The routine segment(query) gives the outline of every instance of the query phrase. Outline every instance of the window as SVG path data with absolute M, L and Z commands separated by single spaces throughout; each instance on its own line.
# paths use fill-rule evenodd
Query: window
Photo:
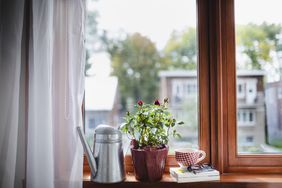
M 238 98 L 243 99 L 244 99 L 245 95 L 245 84 L 244 80 L 243 80 L 239 78 L 238 77 L 237 84 L 237 98 L 240 99 Z
M 100 122 L 117 127 L 122 123 L 124 114 L 132 109 L 138 99 L 148 103 L 152 102 L 156 99 L 163 99 L 167 96 L 170 100 L 170 110 L 179 120 L 183 120 L 186 124 L 178 129 L 182 137 L 178 139 L 170 138 L 170 154 L 174 154 L 174 148 L 187 147 L 200 148 L 205 150 L 208 156 L 206 162 L 210 161 L 209 152 L 210 133 L 209 124 L 209 97 L 208 66 L 207 61 L 208 57 L 207 44 L 207 24 L 204 24 L 204 15 L 206 11 L 197 11 L 197 0 L 181 0 L 177 1 L 169 0 L 158 0 L 154 1 L 144 0 L 119 0 L 97 1 L 87 0 L 87 7 L 86 41 L 87 55 L 85 89 L 85 118 L 94 117 L 95 121 L 95 126 L 85 130 L 86 135 L 91 143 L 94 129 Z M 128 142 L 124 146 L 128 150 Z M 166 12 L 174 11 L 173 15 Z M 176 164 L 175 160 L 169 163 Z M 199 42 L 199 35 L 202 41 Z M 198 14 L 202 14 L 201 19 Z M 128 139 L 124 135 L 124 140 Z
M 246 122 L 247 120 L 246 116 L 246 112 L 243 112 L 243 122 Z
M 244 109 L 240 108 L 242 109 L 238 109 L 237 116 L 238 114 L 237 119 L 238 124 L 237 122 L 237 124 L 239 127 L 241 126 L 254 126 L 256 122 L 255 117 L 255 109 Z M 239 129 L 241 128 L 239 128 L 237 128 Z
M 256 145 L 249 148 L 245 147 L 243 153 L 253 153 L 255 146 L 256 148 L 256 153 L 277 153 L 279 150 L 282 154 L 282 132 L 278 130 L 279 124 L 279 107 L 274 104 L 278 104 L 278 98 L 276 92 L 273 93 L 272 90 L 279 90 L 281 64 L 282 64 L 282 59 L 277 58 L 281 50 L 282 43 L 279 43 L 280 37 L 282 33 L 282 21 L 278 20 L 279 16 L 273 17 L 265 17 L 261 16 L 261 11 L 273 11 L 272 9 L 266 9 L 267 5 L 270 8 L 276 3 L 273 0 L 273 4 L 265 1 L 256 2 L 257 7 L 252 12 L 252 16 L 242 16 L 249 11 L 249 4 L 243 3 L 243 0 L 235 0 L 235 7 L 236 51 L 237 80 L 240 79 L 239 84 L 243 79 L 246 84 L 247 91 L 245 96 L 246 100 L 242 100 L 238 95 L 237 100 L 237 110 L 243 112 L 243 123 L 239 118 L 237 122 L 238 126 L 237 129 L 238 137 L 239 139 L 241 134 L 245 134 L 240 125 L 254 125 L 252 130 L 254 137 L 258 137 L 262 139 L 256 139 Z M 247 108 L 245 107 L 252 108 L 252 112 L 243 108 Z M 242 150 L 238 144 L 239 152 Z M 238 139 L 239 144 L 243 142 Z M 255 3 L 253 0 L 249 2 Z M 256 115 L 254 118 L 254 112 Z
M 238 95 L 243 95 L 244 91 L 243 93 L 243 85 L 242 84 L 238 84 L 238 90 L 237 91 Z
M 281 96 L 280 70 L 279 63 L 276 63 L 274 68 L 260 66 L 266 63 L 270 59 L 259 60 L 260 69 L 252 69 L 252 59 L 246 55 L 247 49 L 240 43 L 245 40 L 238 39 L 240 26 L 238 15 L 250 22 L 252 18 L 260 19 L 264 15 L 271 15 L 260 13 L 271 10 L 276 11 L 274 18 L 280 15 L 277 1 L 257 1 L 251 0 L 247 2 L 242 0 L 199 0 L 192 6 L 184 6 L 195 8 L 193 23 L 196 29 L 196 57 L 190 59 L 186 57 L 178 58 L 178 52 L 174 51 L 169 55 L 172 63 L 178 61 L 185 62 L 190 60 L 198 63 L 196 68 L 190 72 L 169 69 L 163 70 L 158 75 L 159 84 L 165 85 L 159 88 L 163 96 L 167 96 L 169 90 L 171 102 L 175 105 L 174 112 L 177 117 L 184 117 L 188 114 L 194 114 L 193 120 L 195 125 L 193 134 L 198 143 L 192 143 L 189 135 L 181 142 L 173 142 L 180 145 L 199 147 L 207 152 L 206 162 L 211 162 L 222 172 L 237 172 L 282 173 L 282 157 L 279 142 L 282 137 L 280 133 L 282 129 L 282 105 Z M 116 115 L 125 109 L 130 108 L 136 99 L 130 97 L 119 102 L 110 102 L 117 106 L 114 113 L 103 117 L 106 123 L 111 122 L 115 125 L 119 124 L 121 115 Z M 97 81 L 95 91 L 103 91 L 102 97 L 108 97 L 109 93 L 118 98 L 122 98 L 118 84 L 110 90 L 104 90 L 105 86 L 98 87 L 100 83 L 114 85 L 112 81 Z M 106 41 L 119 36 L 122 42 L 128 35 L 116 32 L 112 34 L 108 31 L 100 31 L 96 27 L 93 32 L 99 33 L 104 42 L 121 42 L 113 40 Z M 127 60 L 117 65 L 124 68 L 123 74 L 129 75 L 131 79 L 137 80 L 142 78 L 142 74 L 138 73 L 128 65 Z M 87 45 L 92 52 L 102 52 L 96 49 L 106 49 L 102 42 L 97 42 L 89 36 Z M 103 62 L 109 66 L 112 62 L 107 60 L 110 56 L 101 55 L 94 58 L 89 57 L 89 61 Z M 102 72 L 100 63 L 94 63 L 88 72 L 97 75 Z M 251 39 L 250 50 L 259 50 L 263 47 L 257 39 Z M 186 112 L 181 107 L 185 98 L 196 108 L 191 108 Z M 279 34 L 271 37 L 276 38 L 270 47 L 280 44 L 282 40 Z M 110 3 L 112 7 L 122 6 L 121 0 Z M 168 165 L 176 165 L 173 156 L 169 156 Z M 281 60 L 281 53 L 274 54 L 272 50 L 270 55 L 276 54 L 276 61 Z M 91 94 L 88 100 L 94 102 L 94 98 Z M 181 21 L 189 20 L 192 16 L 188 18 L 182 17 Z M 100 7 L 95 5 L 89 3 L 88 7 Z M 111 15 L 117 15 L 116 10 L 112 10 Z M 97 100 L 95 106 L 103 107 L 98 105 L 101 100 Z M 104 26 L 99 18 L 98 25 Z M 250 7 L 253 7 L 251 16 L 249 13 Z M 108 72 L 112 72 L 112 68 L 107 68 Z M 256 32 L 257 27 L 250 27 Z M 160 67 L 159 63 L 154 63 L 155 66 Z M 172 7 L 178 1 L 173 1 Z M 248 11 L 248 17 L 243 13 Z M 87 106 L 87 97 L 84 105 Z M 263 55 L 258 58 L 268 57 Z M 263 6 L 264 10 L 258 10 Z M 155 48 L 159 51 L 159 45 Z M 116 22 L 121 26 L 121 22 Z M 269 51 L 264 49 L 264 53 Z M 93 89 L 94 84 L 90 84 Z M 139 89 L 134 92 L 139 93 Z M 259 16 L 255 13 L 260 12 Z M 265 43 L 269 42 L 268 38 Z M 266 71 L 274 71 L 269 73 Z
M 219 98 L 219 102 L 215 106 L 219 115 L 219 126 L 217 130 L 220 148 L 214 149 L 220 152 L 216 154 L 218 160 L 218 166 L 225 172 L 251 172 L 274 173 L 282 172 L 282 157 L 281 147 L 278 140 L 282 138 L 278 127 L 279 125 L 280 117 L 278 108 L 279 102 L 277 95 L 277 88 L 280 80 L 279 71 L 280 70 L 275 45 L 279 45 L 278 38 L 281 32 L 280 24 L 281 16 L 279 13 L 277 1 L 258 1 L 228 0 L 219 3 L 221 8 L 216 14 L 215 18 L 221 23 L 216 28 L 220 30 L 219 35 L 221 39 L 215 42 L 220 44 L 221 48 L 215 53 L 220 55 L 219 59 L 212 62 L 216 68 L 215 75 L 217 79 L 215 85 L 220 88 L 215 92 Z M 246 92 L 244 97 L 240 96 L 238 85 L 244 82 Z M 269 35 L 265 33 L 270 31 L 275 27 L 271 35 L 274 42 L 267 38 Z M 239 126 L 242 122 L 249 123 L 243 126 Z M 267 45 L 272 47 L 265 51 Z M 250 14 L 250 7 L 252 7 L 252 14 Z M 270 61 L 276 61 L 273 65 Z M 262 57 L 263 52 L 265 56 Z
M 238 84 L 238 93 L 243 93 L 243 88 L 242 84 Z
M 253 136 L 247 136 L 246 139 L 247 144 L 248 143 L 252 143 L 253 141 Z
M 172 94 L 172 99 L 176 99 L 175 100 L 171 102 L 175 103 L 179 103 L 189 99 L 192 99 L 197 97 L 198 90 L 197 89 L 197 80 L 196 73 L 193 74 L 193 75 L 179 79 L 180 78 L 171 78 Z M 163 77 L 164 72 L 161 72 Z M 177 71 L 175 74 L 177 75 Z M 165 80 L 168 78 L 164 78 Z
M 253 112 L 250 112 L 249 115 L 249 122 L 253 122 L 254 121 L 253 118 Z

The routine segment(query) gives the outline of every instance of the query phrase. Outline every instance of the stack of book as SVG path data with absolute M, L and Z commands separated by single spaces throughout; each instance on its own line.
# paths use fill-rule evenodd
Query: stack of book
M 219 171 L 218 171 L 214 169 L 209 169 L 207 170 L 203 169 L 195 171 L 188 171 L 186 168 L 185 170 L 181 168 L 170 168 L 170 174 L 172 178 L 176 180 L 176 182 L 180 183 L 191 182 L 211 181 L 220 180 L 220 176 Z

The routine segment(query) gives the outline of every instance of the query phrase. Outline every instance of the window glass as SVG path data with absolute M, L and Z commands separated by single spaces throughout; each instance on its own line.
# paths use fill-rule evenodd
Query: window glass
M 281 12 L 282 2 L 275 0 L 235 0 L 236 46 L 237 87 L 237 142 L 238 152 L 242 154 L 255 153 L 253 154 L 276 153 L 282 153 L 282 62 L 282 16 Z
M 170 150 L 181 147 L 191 147 L 198 148 L 198 94 L 197 55 L 198 57 L 196 18 L 196 0 L 87 0 L 86 48 L 87 52 L 85 75 L 85 125 L 86 135 L 91 145 L 93 141 L 93 133 L 98 124 L 108 124 L 117 128 L 123 121 L 123 117 L 127 111 L 131 111 L 138 100 L 142 100 L 146 103 L 151 103 L 156 99 L 162 100 L 167 97 L 170 101 L 169 108 L 177 119 L 186 123 L 177 129 L 182 136 L 179 140 L 171 137 Z

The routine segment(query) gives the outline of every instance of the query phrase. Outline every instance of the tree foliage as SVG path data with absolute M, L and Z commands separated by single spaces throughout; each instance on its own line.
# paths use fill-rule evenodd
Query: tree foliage
M 94 10 L 89 10 L 87 11 L 86 24 L 86 39 L 87 37 L 85 48 L 86 46 L 86 56 L 85 71 L 85 75 L 88 76 L 87 73 L 87 71 L 91 68 L 92 64 L 88 62 L 89 59 L 94 52 L 98 50 L 97 47 L 97 42 L 101 41 L 100 40 L 100 38 L 98 34 L 98 24 L 97 20 L 98 16 L 98 12 Z M 91 0 L 94 1 L 96 0 Z
M 196 69 L 197 65 L 197 41 L 196 29 L 191 27 L 181 32 L 178 32 L 174 31 L 171 35 L 171 36 L 166 45 L 163 51 L 163 57 L 162 59 L 167 67 L 165 68 L 174 69 Z
M 251 24 L 237 26 L 236 34 L 237 38 L 237 45 L 242 49 L 242 53 L 247 55 L 250 61 L 248 63 L 251 69 L 262 69 L 266 63 L 272 63 L 273 59 L 270 52 L 275 52 L 279 51 L 279 40 L 278 36 L 281 32 L 282 28 L 280 24 L 279 25 L 273 24 L 264 23 L 260 24 L 256 24 L 250 23 Z
M 86 58 L 85 56 L 86 60 L 85 65 L 85 71 L 84 69 L 85 73 L 85 76 L 88 76 L 87 71 L 91 68 L 92 64 L 90 64 L 88 60 L 89 60 L 89 52 L 90 51 L 86 50 Z
M 128 101 L 128 99 L 135 101 L 141 99 L 149 102 L 154 100 L 158 95 L 158 71 L 160 66 L 159 59 L 159 54 L 156 48 L 154 43 L 148 38 L 138 33 L 133 33 L 135 34 L 129 35 L 123 40 L 118 40 L 106 41 L 107 45 L 107 50 L 111 56 L 113 72 L 112 74 L 118 77 L 119 83 L 119 87 L 121 95 L 121 102 L 124 109 Z

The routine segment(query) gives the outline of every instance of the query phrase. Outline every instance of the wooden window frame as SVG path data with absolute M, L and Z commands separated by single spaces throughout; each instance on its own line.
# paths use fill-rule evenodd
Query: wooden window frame
M 212 150 L 212 160 L 223 173 L 232 173 L 236 172 L 253 173 L 282 173 L 282 154 L 238 154 L 237 149 L 237 119 L 236 76 L 236 60 L 235 26 L 234 7 L 234 0 L 216 0 L 213 5 L 211 5 L 214 17 L 213 20 L 215 24 L 212 32 L 214 32 L 217 39 L 213 42 L 217 47 L 213 53 L 216 57 L 209 62 L 213 68 L 212 77 L 215 81 L 212 85 L 213 90 L 211 94 L 215 96 L 218 99 L 216 103 L 212 103 L 212 112 L 216 112 L 219 114 L 212 114 L 212 117 L 217 118 L 212 124 Z M 218 135 L 214 137 L 213 135 Z

